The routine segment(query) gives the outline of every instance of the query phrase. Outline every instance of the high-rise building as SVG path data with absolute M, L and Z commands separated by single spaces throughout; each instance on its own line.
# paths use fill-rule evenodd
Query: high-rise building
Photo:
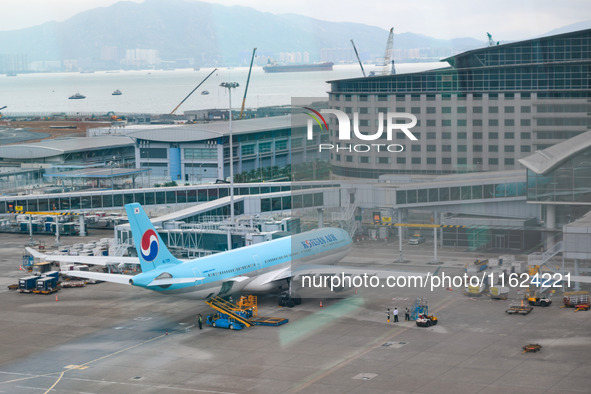
M 330 81 L 329 107 L 343 111 L 353 119 L 353 114 L 358 113 L 360 133 L 375 134 L 378 129 L 379 113 L 402 112 L 414 114 L 419 122 L 411 129 L 419 141 L 411 141 L 401 132 L 395 133 L 393 141 L 386 141 L 386 133 L 374 143 L 397 143 L 405 146 L 404 151 L 395 153 L 375 149 L 365 152 L 343 149 L 331 151 L 331 162 L 335 176 L 359 178 L 375 178 L 383 174 L 410 173 L 441 174 L 460 172 L 506 170 L 519 169 L 519 159 L 585 132 L 591 128 L 591 59 L 591 29 L 579 31 L 468 51 L 445 59 L 449 67 L 414 73 Z M 347 145 L 337 139 L 337 124 L 334 116 L 329 116 L 332 144 Z

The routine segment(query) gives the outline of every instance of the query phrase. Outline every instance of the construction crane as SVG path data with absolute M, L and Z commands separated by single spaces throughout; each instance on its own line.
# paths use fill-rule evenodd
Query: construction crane
M 393 27 L 390 29 L 389 36 L 387 41 L 381 75 L 394 75 L 396 74 L 395 70 L 394 61 L 392 58 L 393 36 Z
M 218 69 L 216 68 L 192 90 L 176 107 L 171 111 L 170 115 L 173 115 L 176 111 L 192 94 Z
M 487 32 L 488 42 L 488 46 L 490 47 L 494 46 L 499 45 L 499 44 L 498 40 L 497 42 L 494 41 L 491 34 Z
M 353 39 L 349 40 L 351 41 L 354 51 L 362 71 L 364 77 L 366 77 L 366 74 L 359 56 L 355 45 Z
M 247 94 L 250 78 L 254 59 L 257 48 L 254 48 L 253 51 L 248 75 L 245 90 L 241 108 L 239 118 L 239 120 L 242 119 L 245 105 L 245 102 Z

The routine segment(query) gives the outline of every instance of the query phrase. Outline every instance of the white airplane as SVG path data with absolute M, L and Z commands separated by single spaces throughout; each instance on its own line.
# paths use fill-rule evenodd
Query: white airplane
M 286 284 L 289 284 L 289 291 L 280 297 L 279 302 L 282 306 L 292 306 L 301 302 L 300 298 L 291 292 L 291 280 L 298 275 L 327 275 L 334 274 L 361 275 L 368 272 L 361 269 L 339 267 L 327 264 L 338 262 L 348 253 L 352 245 L 352 240 L 346 231 L 336 228 L 324 228 L 303 233 L 187 261 L 182 261 L 174 257 L 167 248 L 139 203 L 125 205 L 138 255 L 138 258 L 45 255 L 27 248 L 33 256 L 51 261 L 61 261 L 103 265 L 112 261 L 130 263 L 139 261 L 142 273 L 135 275 L 128 275 L 81 271 L 67 272 L 71 276 L 111 282 L 140 287 L 165 294 L 195 299 L 209 299 L 215 296 L 226 296 L 230 294 L 248 292 L 267 292 Z M 398 273 L 405 276 L 411 274 L 392 271 L 387 271 L 389 275 Z

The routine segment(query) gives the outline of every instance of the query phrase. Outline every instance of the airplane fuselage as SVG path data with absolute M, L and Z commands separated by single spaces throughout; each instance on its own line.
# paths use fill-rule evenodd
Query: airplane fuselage
M 262 292 L 272 290 L 291 276 L 291 268 L 303 264 L 325 264 L 337 262 L 347 254 L 351 247 L 351 239 L 346 231 L 335 228 L 324 228 L 245 247 L 177 264 L 163 264 L 152 270 L 130 277 L 130 284 L 162 293 L 192 299 L 206 299 L 213 296 L 241 292 Z M 153 281 L 166 278 L 192 278 L 201 278 L 193 282 L 164 285 L 154 285 Z

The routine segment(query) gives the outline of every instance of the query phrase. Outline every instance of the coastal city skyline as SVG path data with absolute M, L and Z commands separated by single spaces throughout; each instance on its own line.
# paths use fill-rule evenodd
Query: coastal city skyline
M 228 6 L 240 6 L 274 14 L 295 14 L 333 22 L 354 22 L 387 29 L 394 26 L 397 33 L 409 32 L 422 34 L 441 39 L 468 37 L 483 39 L 486 30 L 491 31 L 497 40 L 510 41 L 535 37 L 562 27 L 591 20 L 591 9 L 585 0 L 574 0 L 558 3 L 553 1 L 515 2 L 504 0 L 490 5 L 462 0 L 455 0 L 443 3 L 432 1 L 424 1 L 419 4 L 378 0 L 364 5 L 361 13 L 359 3 L 330 1 L 316 2 L 297 0 L 274 2 L 258 0 L 241 1 L 235 0 L 207 0 L 204 2 Z M 39 0 L 6 0 L 2 8 L 3 20 L 0 31 L 7 31 L 27 28 L 53 21 L 62 22 L 79 13 L 101 7 L 107 7 L 119 2 L 119 0 L 94 0 L 81 2 L 69 0 L 54 0 L 50 2 Z M 136 3 L 143 3 L 143 0 L 127 0 Z

